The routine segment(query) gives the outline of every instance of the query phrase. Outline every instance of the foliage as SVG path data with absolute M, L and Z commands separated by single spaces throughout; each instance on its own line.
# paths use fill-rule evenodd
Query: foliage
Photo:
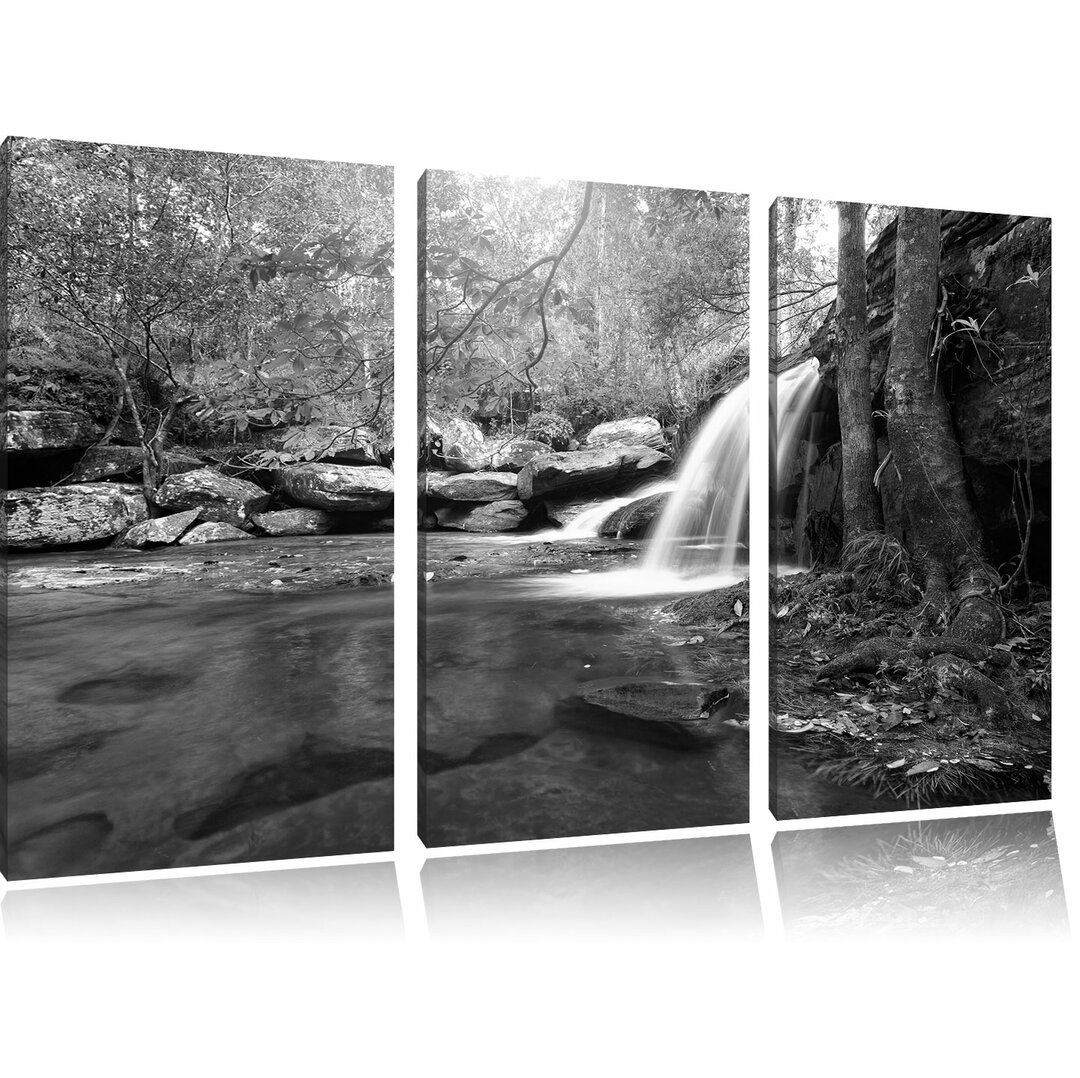
M 53 409 L 82 412 L 99 423 L 106 423 L 115 410 L 120 388 L 119 380 L 114 370 L 102 364 L 93 342 L 80 341 L 76 335 L 61 330 L 48 335 L 35 327 L 33 332 L 16 334 L 8 352 L 5 379 L 8 406 L 13 409 Z
M 520 422 L 520 409 L 556 411 L 578 428 L 603 420 L 645 413 L 670 422 L 688 413 L 704 392 L 704 375 L 721 367 L 746 338 L 748 240 L 744 197 L 641 187 L 483 177 L 431 171 L 426 176 L 427 263 L 424 374 L 431 405 Z
M 526 427 L 525 433 L 527 437 L 543 442 L 558 451 L 566 450 L 575 433 L 571 424 L 565 418 L 554 412 L 543 411 L 530 414 Z
M 388 424 L 392 378 L 392 193 L 388 168 L 20 138 L 10 143 L 11 177 L 10 285 L 13 332 L 48 339 L 63 331 L 94 347 L 93 364 L 120 382 L 124 412 L 145 447 L 151 467 L 172 431 L 187 424 L 244 438 L 251 430 L 315 421 Z

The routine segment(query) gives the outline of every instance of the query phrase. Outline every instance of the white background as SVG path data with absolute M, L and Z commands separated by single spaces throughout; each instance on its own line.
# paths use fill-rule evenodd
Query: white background
M 947 4 L 908 1 L 872 15 L 866 5 L 614 4 L 325 4 L 26 4 L 5 14 L 0 133 L 391 163 L 398 167 L 398 265 L 406 270 L 399 311 L 398 445 L 413 444 L 413 303 L 407 285 L 414 240 L 411 192 L 425 166 L 748 191 L 754 213 L 755 490 L 765 489 L 764 212 L 777 194 L 1047 215 L 1054 217 L 1057 468 L 1055 474 L 1055 813 L 1068 892 L 1077 885 L 1076 584 L 1070 553 L 1078 546 L 1070 420 L 1077 396 L 1073 306 L 1077 294 L 1076 35 L 1058 3 Z M 411 833 L 414 683 L 413 552 L 406 542 L 398 561 L 398 877 L 405 933 L 384 942 L 347 931 L 348 910 L 301 904 L 305 925 L 266 906 L 249 923 L 226 917 L 196 933 L 173 908 L 140 908 L 136 891 L 93 931 L 9 933 L 0 955 L 4 1060 L 10 1074 L 203 1073 L 697 1074 L 736 1068 L 743 1073 L 1065 1073 L 1076 955 L 1071 944 L 985 937 L 889 946 L 856 938 L 827 948 L 782 942 L 768 870 L 764 874 L 765 942 L 688 941 L 646 921 L 590 940 L 568 924 L 565 940 L 523 932 L 450 945 L 427 938 L 418 874 L 423 855 Z M 758 617 L 753 641 L 754 718 L 764 718 L 765 626 Z M 765 498 L 753 507 L 759 574 L 762 569 Z M 752 831 L 756 850 L 767 850 L 771 823 L 758 816 Z M 400 534 L 415 526 L 406 498 L 400 500 Z M 757 753 L 753 785 L 763 791 L 763 755 Z

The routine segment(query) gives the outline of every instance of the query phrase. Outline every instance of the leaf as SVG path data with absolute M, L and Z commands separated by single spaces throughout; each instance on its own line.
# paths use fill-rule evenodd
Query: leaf
M 741 617 L 743 613 L 744 606 L 741 599 L 737 599 L 733 606 L 733 611 L 737 617 Z
M 946 862 L 944 857 L 913 856 L 912 860 L 918 864 L 925 867 L 935 868 L 944 867 Z
M 902 757 L 890 762 L 885 765 L 888 769 L 895 769 L 900 767 L 907 763 L 907 757 Z
M 927 760 L 916 764 L 904 773 L 908 776 L 929 773 L 939 770 L 940 766 L 939 761 Z

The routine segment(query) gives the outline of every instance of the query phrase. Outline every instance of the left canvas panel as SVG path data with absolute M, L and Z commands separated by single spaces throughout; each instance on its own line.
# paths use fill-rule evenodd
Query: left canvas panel
M 3 873 L 12 880 L 371 852 L 391 849 L 393 833 L 392 567 L 393 429 L 393 175 L 391 167 L 14 137 L 3 144 L 0 219 L 0 337 L 4 358 L 5 682 L 3 686 Z

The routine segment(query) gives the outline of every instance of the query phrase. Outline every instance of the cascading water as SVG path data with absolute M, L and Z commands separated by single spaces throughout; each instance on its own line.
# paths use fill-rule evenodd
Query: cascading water
M 773 428 L 775 440 L 773 451 L 774 472 L 777 495 L 789 487 L 799 472 L 799 457 L 802 441 L 806 438 L 808 421 L 817 404 L 821 386 L 818 359 L 810 359 L 780 374 L 776 380 L 776 416 Z M 794 546 L 795 568 L 804 568 L 811 561 L 802 527 L 796 527 L 797 535 Z M 808 491 L 807 474 L 810 462 L 805 462 L 802 481 L 792 515 L 797 518 L 805 518 L 805 503 Z
M 691 443 L 689 453 L 679 472 L 677 489 L 669 499 L 650 540 L 642 567 L 645 572 L 689 576 L 737 575 L 736 565 L 745 564 L 748 532 L 749 466 L 749 383 L 747 379 L 726 395 L 715 407 Z
M 676 484 L 670 480 L 661 480 L 649 483 L 624 496 L 612 497 L 583 510 L 563 527 L 529 537 L 532 542 L 538 539 L 552 539 L 563 540 L 596 538 L 606 520 L 616 511 L 638 501 L 657 495 L 670 493 L 676 489 Z
M 676 580 L 699 587 L 708 582 L 728 581 L 745 575 L 748 540 L 749 473 L 749 380 L 742 382 L 716 404 L 693 440 L 674 482 L 653 483 L 626 496 L 610 499 L 583 512 L 568 525 L 551 536 L 567 539 L 595 537 L 604 521 L 619 508 L 652 494 L 672 492 L 648 542 L 642 564 L 632 575 L 648 574 L 653 584 L 664 581 L 668 587 Z M 811 359 L 778 376 L 776 384 L 775 468 L 780 483 L 797 469 L 797 456 L 820 391 L 817 359 Z

